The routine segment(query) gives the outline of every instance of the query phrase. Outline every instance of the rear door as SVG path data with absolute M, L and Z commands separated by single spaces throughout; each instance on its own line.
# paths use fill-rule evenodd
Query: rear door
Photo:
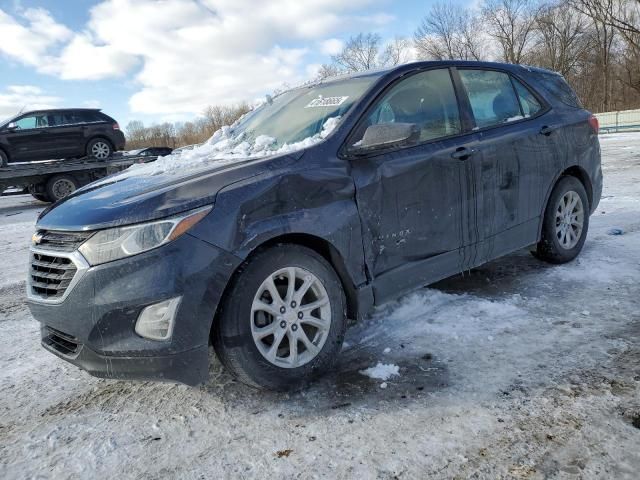
M 49 121 L 51 140 L 54 150 L 55 158 L 64 158 L 69 156 L 78 155 L 78 150 L 83 151 L 82 141 L 83 137 L 82 126 L 79 124 L 81 120 L 72 114 L 74 112 L 64 111 L 53 112 L 48 115 Z
M 462 89 L 468 94 L 468 105 L 472 113 L 478 135 L 478 154 L 472 160 L 477 183 L 478 203 L 479 255 L 475 263 L 479 264 L 519 248 L 532 244 L 537 240 L 540 217 L 544 208 L 544 180 L 551 168 L 561 160 L 554 130 L 554 118 L 545 102 L 519 79 L 504 71 L 476 68 L 457 68 Z
M 357 145 L 369 125 L 389 123 L 412 123 L 418 126 L 420 135 L 413 145 L 373 152 L 350 160 L 356 188 L 356 198 L 361 219 L 368 270 L 375 278 L 374 291 L 378 302 L 419 285 L 429 283 L 463 269 L 465 260 L 463 247 L 474 242 L 474 229 L 469 227 L 475 221 L 473 209 L 469 208 L 470 185 L 466 170 L 464 150 L 473 152 L 474 134 L 465 134 L 449 68 L 418 72 L 398 81 L 389 88 L 366 114 L 348 141 L 348 145 Z

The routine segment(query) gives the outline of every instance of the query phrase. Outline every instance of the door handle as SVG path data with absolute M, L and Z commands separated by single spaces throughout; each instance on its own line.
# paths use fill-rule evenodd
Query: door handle
M 455 152 L 454 151 L 451 155 L 452 158 L 457 159 L 462 161 L 466 160 L 472 156 L 475 152 L 475 150 L 471 148 L 462 147 L 458 147 Z
M 552 134 L 554 130 L 554 129 L 548 126 L 544 126 L 540 129 L 539 133 L 542 135 L 548 136 Z

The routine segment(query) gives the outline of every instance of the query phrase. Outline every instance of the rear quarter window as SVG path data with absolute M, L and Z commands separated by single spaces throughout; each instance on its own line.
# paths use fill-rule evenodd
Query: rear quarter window
M 536 72 L 535 76 L 539 83 L 548 95 L 550 95 L 554 99 L 571 107 L 578 108 L 583 108 L 583 107 L 577 95 L 562 76 L 550 73 Z

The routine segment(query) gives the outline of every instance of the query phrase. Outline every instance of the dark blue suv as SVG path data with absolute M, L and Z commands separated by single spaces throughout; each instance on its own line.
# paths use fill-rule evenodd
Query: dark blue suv
M 601 198 L 602 182 L 597 121 L 581 104 L 561 76 L 545 70 L 506 64 L 449 61 L 414 63 L 387 70 L 360 73 L 294 89 L 271 99 L 200 146 L 86 186 L 41 214 L 33 240 L 27 293 L 32 314 L 42 325 L 42 344 L 47 350 L 99 377 L 170 380 L 194 385 L 207 380 L 210 344 L 223 364 L 244 383 L 274 389 L 294 388 L 331 367 L 340 351 L 348 319 L 360 319 L 378 305 L 409 291 L 531 245 L 539 259 L 555 263 L 571 261 L 583 247 L 591 214 Z

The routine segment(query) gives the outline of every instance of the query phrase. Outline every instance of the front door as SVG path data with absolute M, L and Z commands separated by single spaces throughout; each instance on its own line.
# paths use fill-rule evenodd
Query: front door
M 441 279 L 465 268 L 466 255 L 464 246 L 475 243 L 475 229 L 469 227 L 475 222 L 475 214 L 469 204 L 472 182 L 467 174 L 466 158 L 474 151 L 475 134 L 463 135 L 459 109 L 449 69 L 436 69 L 417 73 L 399 81 L 391 87 L 365 116 L 349 143 L 357 145 L 369 125 L 389 123 L 410 123 L 418 126 L 419 136 L 412 145 L 378 151 L 351 160 L 352 173 L 356 187 L 356 198 L 361 219 L 367 265 L 370 274 L 374 279 L 374 294 L 378 303 L 399 293 Z
M 10 147 L 10 156 L 13 161 L 23 161 L 42 160 L 47 158 L 47 154 L 52 148 L 48 125 L 47 115 L 43 114 L 30 114 L 14 121 L 16 127 L 4 134 Z

